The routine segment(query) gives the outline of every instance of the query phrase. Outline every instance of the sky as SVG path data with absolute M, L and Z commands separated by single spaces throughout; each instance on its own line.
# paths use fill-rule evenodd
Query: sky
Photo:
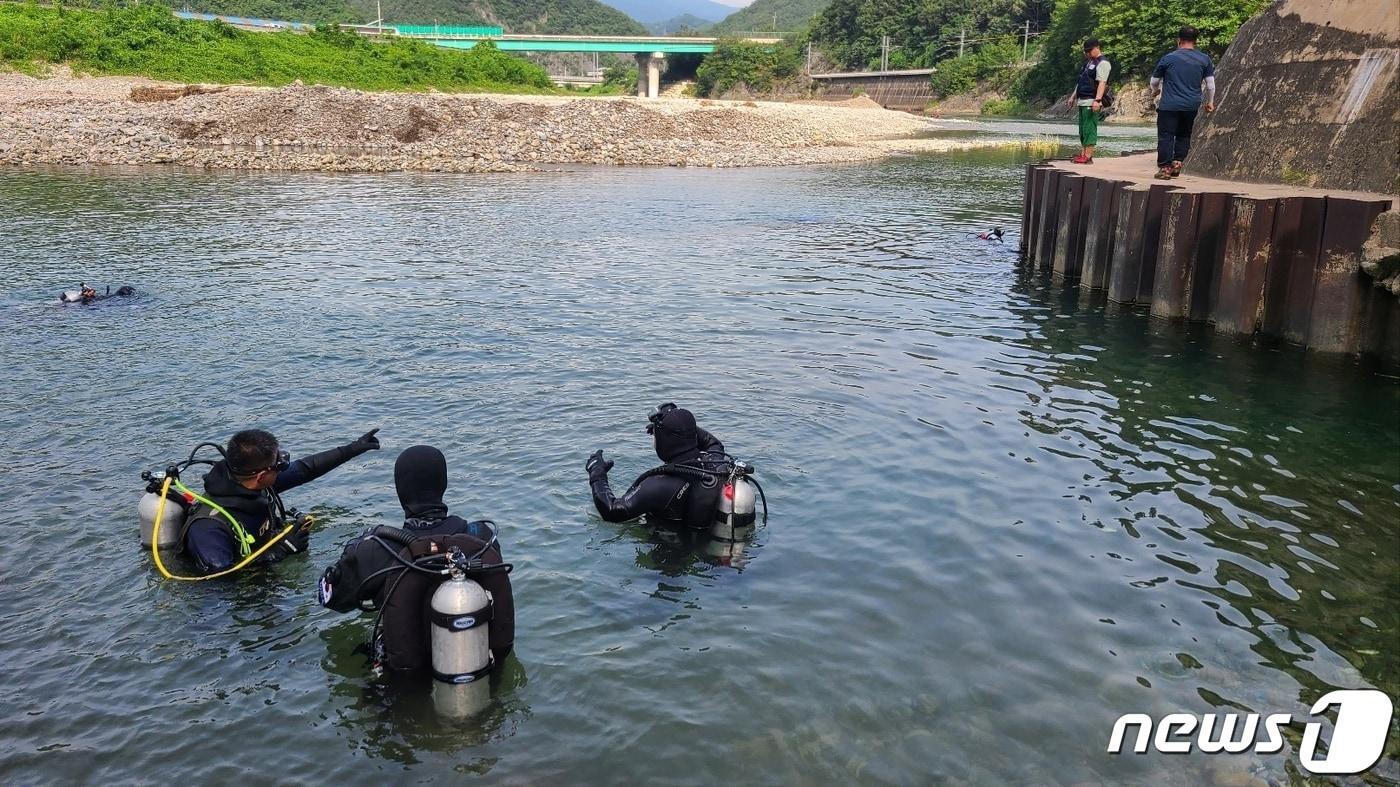
M 746 7 L 754 1 L 752 0 L 714 0 L 714 1 L 724 5 L 732 6 L 737 8 L 740 7 Z

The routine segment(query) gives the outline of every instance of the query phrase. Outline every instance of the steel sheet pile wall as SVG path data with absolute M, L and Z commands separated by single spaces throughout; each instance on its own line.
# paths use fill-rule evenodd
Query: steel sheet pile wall
M 1026 264 L 1092 296 L 1100 294 L 1114 302 L 1140 305 L 1159 318 L 1209 321 L 1222 332 L 1279 337 L 1320 351 L 1377 354 L 1400 366 L 1400 304 L 1360 270 L 1362 249 L 1375 219 L 1391 207 L 1389 201 L 1313 196 L 1256 198 L 1227 193 L 1191 192 L 1168 183 L 1143 185 L 1081 175 L 1047 163 L 1027 165 L 1021 249 Z

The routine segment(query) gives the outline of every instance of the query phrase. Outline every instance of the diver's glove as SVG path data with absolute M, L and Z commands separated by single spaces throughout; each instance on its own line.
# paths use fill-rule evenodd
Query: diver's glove
M 282 491 L 319 478 L 331 470 L 364 453 L 381 448 L 376 435 L 379 429 L 375 428 L 348 444 L 297 459 L 290 464 L 293 472 L 285 476 L 279 475 L 278 491 Z
M 310 517 L 298 516 L 295 524 L 290 532 L 268 551 L 267 556 L 268 562 L 276 562 L 296 554 L 308 552 L 310 532 L 312 521 Z
M 604 459 L 602 450 L 600 449 L 591 454 L 586 462 L 585 466 L 589 476 L 590 483 L 606 479 L 608 473 L 614 465 L 613 461 Z
M 376 428 L 371 430 L 344 447 L 348 454 L 350 459 L 372 450 L 377 450 L 381 447 L 376 435 L 380 429 Z

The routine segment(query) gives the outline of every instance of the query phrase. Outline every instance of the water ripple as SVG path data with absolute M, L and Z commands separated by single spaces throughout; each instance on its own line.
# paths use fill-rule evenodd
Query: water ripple
M 1397 687 L 1400 479 L 1399 389 L 1350 367 L 1089 304 L 1018 271 L 1009 250 L 975 240 L 975 231 L 1018 224 L 1020 165 L 1002 153 L 968 153 L 864 167 L 733 172 L 582 170 L 520 176 L 301 176 L 146 172 L 0 172 L 8 276 L 0 297 L 8 385 L 0 387 L 0 477 L 6 495 L 1 657 L 13 674 L 0 684 L 0 762 L 17 783 L 144 779 L 384 782 L 388 780 L 559 783 L 1190 783 L 1287 776 L 1290 753 L 1234 760 L 1104 757 L 1103 744 L 1117 715 L 1235 708 L 1300 714 L 1327 687 Z M 438 718 L 426 687 L 377 684 L 354 652 L 370 621 L 315 608 L 313 579 L 352 533 L 398 519 L 390 474 L 395 451 L 429 441 L 448 453 L 453 510 L 496 519 L 517 578 L 518 647 L 483 716 L 464 723 Z M 213 585 L 159 583 L 134 542 L 138 473 L 245 425 L 273 429 L 296 455 L 323 449 L 378 425 L 385 447 L 288 496 L 323 519 L 309 558 Z M 608 448 L 620 484 L 653 464 L 641 415 L 666 399 L 684 403 L 762 474 L 774 516 L 737 555 L 633 525 L 606 525 L 592 513 L 581 462 L 593 448 Z M 53 296 L 79 282 L 137 285 L 138 297 L 91 308 L 60 307 Z M 1377 778 L 1398 773 L 1392 751 Z

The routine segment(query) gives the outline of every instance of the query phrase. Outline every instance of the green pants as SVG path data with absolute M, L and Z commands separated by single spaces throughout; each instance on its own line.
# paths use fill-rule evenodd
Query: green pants
M 1096 145 L 1098 137 L 1098 131 L 1099 113 L 1090 106 L 1078 106 L 1078 126 L 1081 145 L 1086 147 Z

